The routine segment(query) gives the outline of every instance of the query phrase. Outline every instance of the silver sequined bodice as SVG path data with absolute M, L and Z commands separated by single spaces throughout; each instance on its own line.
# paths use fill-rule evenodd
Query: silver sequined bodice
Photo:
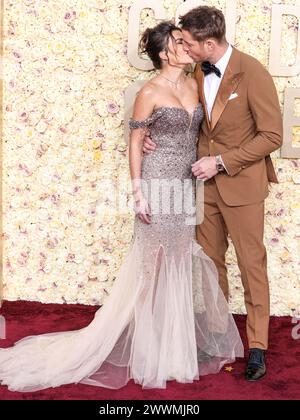
M 152 153 L 143 156 L 142 168 L 143 190 L 152 207 L 153 212 L 150 225 L 143 224 L 136 216 L 134 229 L 136 238 L 140 240 L 141 246 L 146 246 L 154 250 L 158 244 L 163 244 L 165 249 L 175 246 L 180 253 L 179 241 L 186 246 L 188 241 L 194 237 L 195 226 L 187 223 L 188 217 L 184 210 L 185 204 L 182 205 L 182 212 L 175 211 L 174 202 L 180 198 L 180 185 L 182 185 L 183 199 L 189 199 L 191 194 L 195 195 L 195 181 L 192 174 L 191 165 L 197 161 L 197 145 L 200 126 L 203 118 L 203 109 L 200 102 L 191 115 L 184 108 L 170 107 L 158 107 L 149 118 L 139 121 L 131 119 L 129 125 L 131 129 L 148 127 L 150 131 L 152 140 L 156 143 L 157 147 Z M 162 203 L 163 191 L 167 191 L 170 186 L 170 203 L 172 212 L 166 211 Z M 159 196 L 157 196 L 157 183 L 159 183 Z M 163 189 L 163 185 L 167 185 L 167 190 Z M 172 185 L 176 185 L 176 189 L 171 188 Z

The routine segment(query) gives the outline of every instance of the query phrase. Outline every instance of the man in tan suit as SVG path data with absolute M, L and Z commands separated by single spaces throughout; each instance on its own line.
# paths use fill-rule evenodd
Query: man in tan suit
M 268 337 L 270 306 L 269 286 L 267 272 L 267 256 L 263 240 L 264 236 L 264 204 L 269 192 L 269 183 L 278 183 L 270 155 L 274 151 L 282 146 L 282 118 L 277 93 L 272 78 L 266 69 L 254 58 L 231 46 L 226 40 L 226 26 L 223 12 L 213 7 L 199 6 L 180 18 L 185 49 L 196 63 L 194 75 L 198 83 L 199 95 L 205 114 L 198 145 L 198 161 L 192 166 L 194 176 L 204 181 L 204 222 L 196 227 L 196 237 L 206 254 L 212 258 L 218 269 L 220 285 L 226 298 L 230 298 L 225 259 L 229 235 L 233 241 L 244 288 L 245 303 L 247 311 L 247 332 L 249 347 L 249 357 L 245 378 L 253 382 L 266 375 L 265 352 L 268 347 Z M 145 140 L 144 151 L 148 153 L 155 149 L 155 145 L 148 136 Z
M 205 181 L 204 194 L 204 222 L 196 228 L 197 239 L 204 250 L 214 261 L 218 269 L 220 285 L 227 300 L 229 293 L 225 256 L 228 246 L 228 234 L 233 241 L 244 288 L 245 303 L 247 311 L 247 333 L 250 350 L 246 378 L 251 381 L 258 380 L 266 374 L 265 351 L 268 347 L 268 337 L 270 302 L 266 251 L 263 240 L 264 234 L 264 204 L 269 192 L 269 182 L 278 183 L 270 155 L 274 151 L 282 145 L 282 119 L 278 97 L 272 78 L 266 69 L 254 58 L 237 50 L 226 41 L 226 28 L 224 14 L 213 7 L 202 6 L 192 10 L 180 19 L 185 48 L 196 63 L 195 74 L 198 84 L 200 99 L 205 111 L 205 117 L 198 144 L 198 161 L 193 166 L 193 173 L 197 178 Z

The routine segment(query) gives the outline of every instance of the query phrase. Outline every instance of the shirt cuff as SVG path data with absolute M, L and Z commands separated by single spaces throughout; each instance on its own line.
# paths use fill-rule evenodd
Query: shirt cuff
M 229 173 L 225 165 L 221 155 L 220 154 L 220 159 L 225 170 L 226 170 L 227 174 L 229 174 Z

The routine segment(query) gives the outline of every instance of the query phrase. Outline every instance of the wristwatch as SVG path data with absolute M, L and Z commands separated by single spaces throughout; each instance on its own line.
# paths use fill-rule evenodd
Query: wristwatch
M 224 169 L 223 162 L 221 156 L 222 155 L 217 155 L 216 157 L 215 155 L 216 161 L 216 169 L 219 171 L 217 172 L 221 172 L 224 171 L 225 167 Z

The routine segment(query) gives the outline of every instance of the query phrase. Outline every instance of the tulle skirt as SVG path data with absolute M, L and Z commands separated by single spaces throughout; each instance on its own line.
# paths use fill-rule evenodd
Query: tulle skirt
M 8 386 L 10 390 L 28 392 L 73 383 L 80 383 L 115 389 L 125 386 L 130 379 L 144 388 L 166 388 L 167 380 L 175 380 L 182 383 L 187 383 L 199 380 L 200 376 L 219 372 L 224 364 L 234 362 L 236 357 L 243 357 L 244 351 L 240 336 L 223 294 L 218 284 L 218 274 L 214 263 L 193 238 L 183 250 L 171 252 L 163 244 L 159 244 L 152 257 L 145 260 L 145 254 L 136 238 L 125 257 L 111 291 L 104 304 L 96 313 L 92 322 L 86 327 L 79 330 L 45 334 L 25 337 L 9 349 L 0 349 L 0 383 Z

